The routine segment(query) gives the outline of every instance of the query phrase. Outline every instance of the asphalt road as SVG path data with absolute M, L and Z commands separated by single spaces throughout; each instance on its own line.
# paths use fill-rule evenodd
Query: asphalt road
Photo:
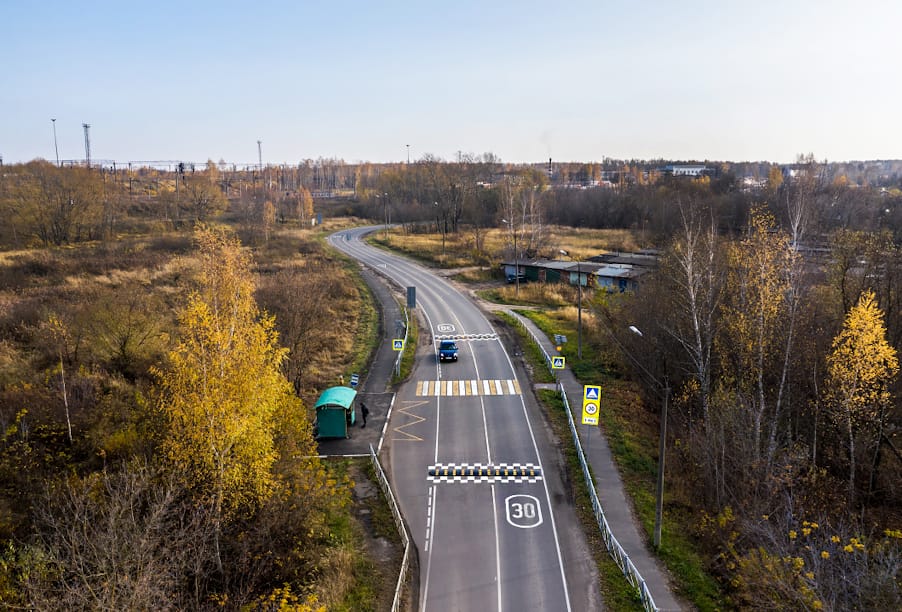
M 419 610 L 547 610 L 560 611 L 601 609 L 594 568 L 561 480 L 560 457 L 528 389 L 529 381 L 517 376 L 517 369 L 488 319 L 478 307 L 446 281 L 413 262 L 367 245 L 359 239 L 372 227 L 341 232 L 330 237 L 330 243 L 403 287 L 416 287 L 417 309 L 429 327 L 419 332 L 432 340 L 431 349 L 420 353 L 412 377 L 397 393 L 385 440 L 392 485 L 417 547 L 420 570 Z M 437 344 L 442 337 L 455 337 L 460 348 L 458 362 L 438 363 Z

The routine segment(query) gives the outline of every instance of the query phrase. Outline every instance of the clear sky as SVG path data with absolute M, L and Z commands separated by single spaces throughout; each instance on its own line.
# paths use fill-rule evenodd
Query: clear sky
M 122 161 L 161 160 L 256 162 L 260 139 L 264 163 L 294 163 L 306 158 L 335 157 L 349 161 L 396 162 L 429 154 L 453 161 L 458 153 L 493 153 L 505 161 L 594 161 L 605 157 L 787 162 L 804 152 L 829 160 L 902 158 L 902 0 L 617 1 L 368 0 L 115 2 L 58 0 L 0 0 L 0 151 L 5 163 L 55 158 L 51 118 L 55 118 L 60 158 L 84 158 L 83 122 L 90 124 L 92 158 Z

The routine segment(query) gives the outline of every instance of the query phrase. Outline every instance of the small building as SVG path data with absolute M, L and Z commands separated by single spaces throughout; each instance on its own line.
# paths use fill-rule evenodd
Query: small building
M 349 431 L 356 421 L 354 401 L 358 391 L 344 386 L 336 386 L 325 390 L 319 397 L 315 405 L 316 418 L 315 435 L 317 439 L 326 438 L 349 438 Z
M 607 261 L 601 256 L 597 258 L 593 257 L 594 261 L 526 260 L 515 263 L 508 261 L 502 263 L 502 267 L 508 279 L 512 278 L 515 271 L 519 270 L 521 282 L 562 283 L 576 286 L 600 288 L 610 292 L 636 291 L 638 287 L 638 279 L 656 265 L 657 257 L 649 252 L 648 254 L 618 254 Z
M 669 164 L 660 169 L 663 174 L 673 176 L 680 176 L 699 177 L 704 175 L 709 172 L 706 166 L 693 164 L 689 165 L 681 165 Z

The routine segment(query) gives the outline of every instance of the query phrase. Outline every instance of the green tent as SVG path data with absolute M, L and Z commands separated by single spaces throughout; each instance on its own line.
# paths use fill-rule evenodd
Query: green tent
M 349 427 L 355 424 L 356 418 L 353 404 L 357 391 L 351 388 L 343 386 L 336 386 L 325 390 L 318 399 L 315 405 L 316 417 L 316 438 L 349 438 Z

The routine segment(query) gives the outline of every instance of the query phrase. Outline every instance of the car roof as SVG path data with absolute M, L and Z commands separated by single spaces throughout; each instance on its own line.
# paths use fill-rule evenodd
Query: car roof
M 442 340 L 440 344 L 440 346 L 454 345 L 456 343 L 452 340 Z

